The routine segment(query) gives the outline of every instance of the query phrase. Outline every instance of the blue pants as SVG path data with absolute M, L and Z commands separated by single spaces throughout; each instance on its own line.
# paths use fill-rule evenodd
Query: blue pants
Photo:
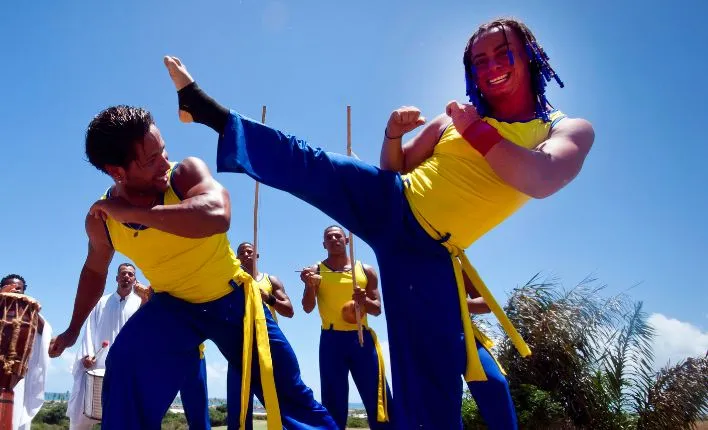
M 370 429 L 374 430 L 395 428 L 389 416 L 389 422 L 377 422 L 378 384 L 379 380 L 378 357 L 371 333 L 364 329 L 364 347 L 359 346 L 357 331 L 322 330 L 320 338 L 319 354 L 320 376 L 322 395 L 322 404 L 330 413 L 341 430 L 345 429 L 348 415 L 349 383 L 348 375 L 350 371 L 366 410 Z M 386 391 L 389 406 L 392 402 L 390 390 L 386 383 Z
M 266 185 L 285 191 L 313 205 L 361 238 L 374 250 L 379 264 L 383 299 L 386 309 L 394 395 L 391 409 L 396 429 L 461 429 L 462 375 L 465 369 L 466 357 L 457 289 L 451 259 L 446 248 L 428 235 L 417 222 L 404 195 L 401 177 L 395 172 L 382 170 L 352 158 L 310 147 L 305 142 L 232 112 L 226 127 L 220 137 L 217 152 L 217 167 L 219 171 L 244 173 Z M 481 412 L 490 429 L 515 428 L 516 418 L 506 388 L 505 395 L 480 404 L 486 409 Z
M 185 414 L 190 430 L 211 430 L 209 411 L 206 366 L 206 361 L 203 357 L 200 361 L 198 371 L 191 376 L 188 376 L 180 390 L 180 396 Z
M 244 301 L 243 289 L 238 287 L 231 293 L 217 300 L 200 304 L 189 303 L 164 293 L 158 293 L 129 319 L 117 337 L 108 354 L 103 390 L 103 417 L 102 428 L 106 430 L 147 430 L 160 429 L 161 420 L 184 382 L 190 370 L 198 367 L 200 358 L 194 351 L 207 339 L 212 340 L 231 365 L 237 370 L 239 380 L 242 358 Z M 272 317 L 267 315 L 275 382 L 284 429 L 336 429 L 335 425 L 325 408 L 315 401 L 312 392 L 301 380 L 297 361 L 292 349 Z M 239 414 L 240 396 L 240 384 L 228 387 L 228 398 Z M 257 359 L 254 353 L 252 387 L 257 392 L 261 390 Z M 231 424 L 228 429 L 237 429 L 238 425 Z

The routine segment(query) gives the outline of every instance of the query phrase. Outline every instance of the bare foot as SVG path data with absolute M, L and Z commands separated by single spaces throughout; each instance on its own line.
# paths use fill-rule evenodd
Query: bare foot
M 188 72 L 186 68 L 177 57 L 165 56 L 163 61 L 175 86 L 176 90 L 178 91 L 195 81 Z M 193 122 L 193 118 L 191 114 L 181 109 L 179 111 L 179 119 L 183 122 L 188 123 Z

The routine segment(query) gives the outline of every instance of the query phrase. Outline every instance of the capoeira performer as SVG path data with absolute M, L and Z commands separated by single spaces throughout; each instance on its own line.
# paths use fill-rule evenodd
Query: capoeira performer
M 545 93 L 546 82 L 558 78 L 539 42 L 522 22 L 505 18 L 484 24 L 470 37 L 462 57 L 470 104 L 449 103 L 446 110 L 403 146 L 402 137 L 425 122 L 417 108 L 405 107 L 392 112 L 385 130 L 380 169 L 358 160 L 310 147 L 305 142 L 226 109 L 200 90 L 178 58 L 165 57 L 165 63 L 177 89 L 181 120 L 203 123 L 218 132 L 217 170 L 244 173 L 261 183 L 287 192 L 315 206 L 368 243 L 376 254 L 380 268 L 389 339 L 394 397 L 392 404 L 397 428 L 461 428 L 462 373 L 489 428 L 516 428 L 515 414 L 506 379 L 488 350 L 492 342 L 472 325 L 468 312 L 463 271 L 523 357 L 532 353 L 467 259 L 464 250 L 532 198 L 541 199 L 556 193 L 577 176 L 595 138 L 589 121 L 569 118 L 549 105 Z

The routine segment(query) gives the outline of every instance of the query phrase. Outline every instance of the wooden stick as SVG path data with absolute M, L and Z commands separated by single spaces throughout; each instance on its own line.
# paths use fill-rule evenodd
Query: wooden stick
M 354 251 L 354 236 L 350 229 L 349 234 L 349 249 L 351 261 L 351 265 L 353 285 L 353 290 L 356 290 L 357 286 L 356 275 L 356 261 Z M 351 127 L 351 107 L 349 104 L 347 107 L 347 155 L 352 157 Z M 355 311 L 358 335 L 359 343 L 362 348 L 363 346 L 363 331 L 361 321 L 361 310 L 359 304 L 355 301 Z
M 258 217 L 259 195 L 259 183 L 257 180 L 255 184 L 254 203 L 254 214 L 253 218 L 254 226 L 254 234 L 253 244 L 254 252 L 253 269 L 254 277 L 257 273 L 258 247 Z M 262 107 L 262 123 L 265 124 L 266 112 L 266 107 L 264 104 Z

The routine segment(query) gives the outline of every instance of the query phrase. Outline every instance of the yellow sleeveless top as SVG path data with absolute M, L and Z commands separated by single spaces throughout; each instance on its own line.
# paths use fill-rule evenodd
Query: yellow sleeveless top
M 512 214 L 528 201 L 529 197 L 504 182 L 492 169 L 484 157 L 467 142 L 451 124 L 443 133 L 431 156 L 408 174 L 402 176 L 405 186 L 405 195 L 416 217 L 421 224 L 438 232 L 440 237 L 450 236 L 449 241 L 463 249 L 467 247 Z M 492 118 L 482 119 L 498 130 L 503 138 L 525 148 L 534 148 L 547 138 L 553 124 L 566 116 L 559 111 L 552 111 L 549 123 L 537 118 L 527 122 L 505 123 Z
M 348 301 L 352 300 L 353 288 L 352 271 L 333 271 L 323 263 L 319 261 L 318 266 L 318 273 L 322 277 L 317 294 L 317 304 L 322 323 L 322 328 L 327 329 L 331 327 L 336 330 L 345 331 L 357 331 L 357 325 L 346 322 L 342 316 L 342 308 Z M 356 261 L 354 267 L 358 287 L 365 289 L 368 284 L 367 278 L 360 261 Z M 362 326 L 367 326 L 366 314 L 361 314 L 361 322 Z
M 204 350 L 205 352 L 205 344 L 203 343 L 199 345 L 200 360 L 205 358 Z
M 257 286 L 268 294 L 272 294 L 273 287 L 268 274 L 266 273 L 260 273 L 260 280 L 254 280 L 254 286 Z M 274 319 L 277 323 L 277 315 L 275 309 L 271 306 L 264 302 L 265 306 L 267 306 L 270 311 Z
M 282 429 L 280 409 L 275 386 L 267 327 L 260 294 L 253 287 L 253 280 L 241 267 L 240 262 L 231 248 L 225 232 L 204 238 L 186 238 L 137 224 L 123 224 L 109 217 L 105 222 L 106 231 L 114 249 L 131 259 L 147 278 L 155 292 L 165 292 L 177 298 L 193 303 L 204 303 L 218 299 L 230 293 L 235 285 L 243 285 L 245 300 L 241 370 L 241 413 L 239 417 L 240 428 L 245 428 L 246 418 L 250 396 L 252 360 L 257 359 L 261 370 L 261 383 L 263 387 L 267 413 L 269 417 L 268 430 Z M 177 190 L 173 188 L 172 175 L 178 163 L 170 163 L 170 184 L 159 204 L 166 205 L 178 204 L 181 200 Z M 253 356 L 255 340 L 257 358 Z M 103 197 L 110 196 L 110 188 Z M 200 347 L 200 358 L 204 348 Z
M 239 262 L 230 246 L 226 233 L 217 234 L 206 238 L 187 238 L 137 224 L 123 224 L 109 217 L 105 222 L 108 235 L 114 249 L 128 257 L 139 267 L 150 283 L 155 292 L 166 292 L 175 297 L 193 303 L 204 303 L 223 297 L 233 290 L 230 283 L 242 270 Z M 182 200 L 172 186 L 172 174 L 177 164 L 172 164 L 170 174 L 170 185 L 159 204 L 168 205 L 177 204 Z M 109 189 L 104 198 L 110 195 Z

